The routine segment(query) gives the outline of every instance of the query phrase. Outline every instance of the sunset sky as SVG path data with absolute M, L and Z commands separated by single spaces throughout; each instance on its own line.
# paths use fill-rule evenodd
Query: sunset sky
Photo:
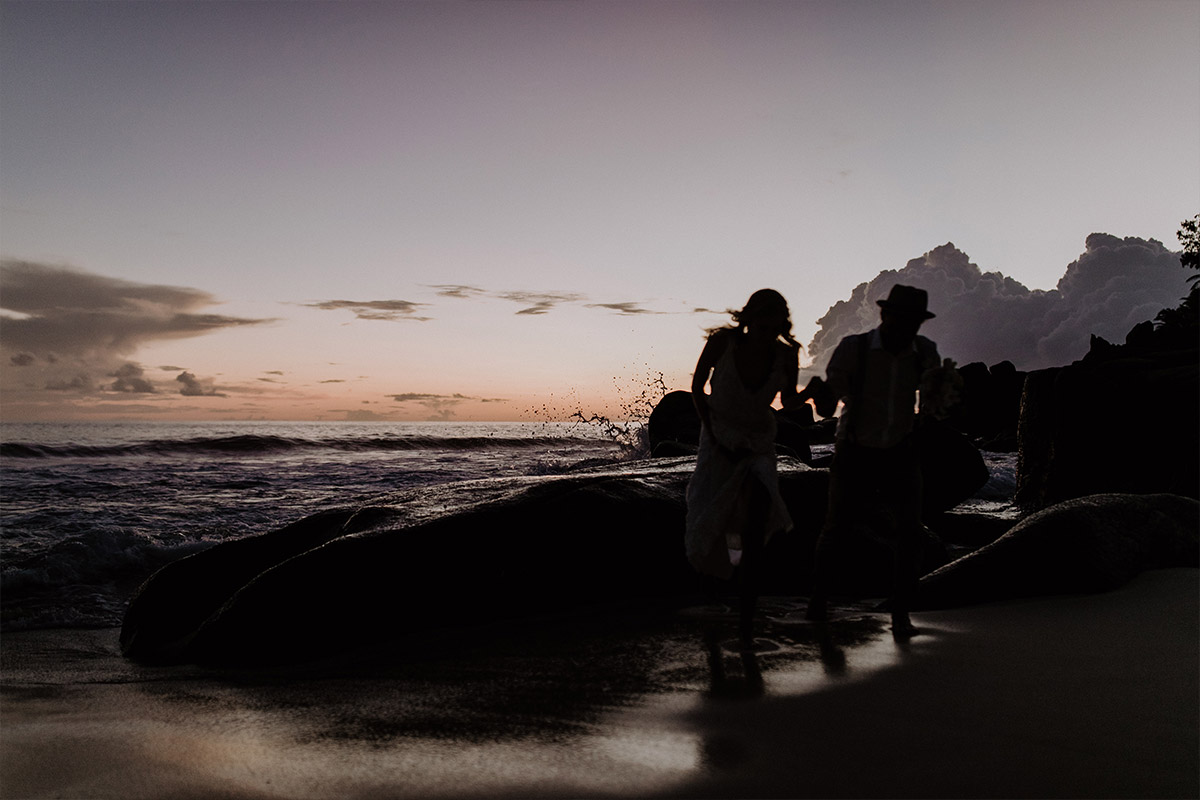
M 671 388 L 685 388 L 705 334 L 759 287 L 775 287 L 790 300 L 796 335 L 820 366 L 832 338 L 868 316 L 895 276 L 929 289 L 938 319 L 927 328 L 946 356 L 1036 368 L 1082 357 L 1090 331 L 1114 338 L 1184 293 L 1176 229 L 1200 210 L 1200 3 L 1190 0 L 979 2 L 599 2 L 6 2 L 0 3 L 0 330 L 2 419 L 522 419 L 580 409 L 618 414 L 660 371 Z

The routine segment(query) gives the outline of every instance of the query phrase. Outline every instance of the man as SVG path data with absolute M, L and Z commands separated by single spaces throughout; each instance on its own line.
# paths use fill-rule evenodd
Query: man
M 818 411 L 824 416 L 831 416 L 839 400 L 845 404 L 838 425 L 834 456 L 830 470 L 829 503 L 825 522 L 817 544 L 812 594 L 806 618 L 816 621 L 825 620 L 830 556 L 852 528 L 868 527 L 889 539 L 895 554 L 893 593 L 891 604 L 893 631 L 896 636 L 911 636 L 916 632 L 909 617 L 909 603 L 917 581 L 924 530 L 921 520 L 922 483 L 914 432 L 916 395 L 924 379 L 930 380 L 941 363 L 935 343 L 917 333 L 923 322 L 935 316 L 927 310 L 928 296 L 924 290 L 897 283 L 886 298 L 877 301 L 881 309 L 881 324 L 870 332 L 843 337 L 828 363 L 824 385 L 805 389 L 818 400 Z

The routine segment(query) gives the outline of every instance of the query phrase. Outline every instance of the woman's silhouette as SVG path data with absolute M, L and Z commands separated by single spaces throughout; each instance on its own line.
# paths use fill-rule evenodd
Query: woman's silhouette
M 777 425 L 771 403 L 781 394 L 785 408 L 801 402 L 796 389 L 799 345 L 792 337 L 787 301 L 773 289 L 755 291 L 743 309 L 732 313 L 733 325 L 711 331 L 692 378 L 692 395 L 702 426 L 696 469 L 688 485 L 686 547 L 689 560 L 700 573 L 728 580 L 740 563 L 740 634 L 743 647 L 753 646 L 753 614 L 758 592 L 763 547 L 775 532 L 790 530 L 792 522 L 778 489 L 774 443 Z

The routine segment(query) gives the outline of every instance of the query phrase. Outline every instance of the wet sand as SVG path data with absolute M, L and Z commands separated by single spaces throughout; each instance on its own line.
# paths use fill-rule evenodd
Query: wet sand
M 5 635 L 0 642 L 0 797 L 141 798 L 666 797 L 1200 797 L 1200 569 L 1152 571 L 1108 594 L 1035 599 L 913 615 L 922 634 L 905 643 L 892 640 L 885 617 L 854 610 L 825 627 L 800 623 L 795 598 L 774 598 L 764 604 L 759 652 L 745 659 L 729 648 L 737 619 L 718 610 L 597 614 L 428 636 L 405 649 L 373 650 L 299 667 L 233 672 L 186 666 L 153 669 L 128 663 L 117 655 L 116 631 L 45 631 Z

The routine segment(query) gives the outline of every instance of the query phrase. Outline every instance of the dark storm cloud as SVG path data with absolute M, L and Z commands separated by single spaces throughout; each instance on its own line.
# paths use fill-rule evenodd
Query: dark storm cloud
M 108 387 L 110 391 L 125 393 L 143 393 L 147 394 L 156 392 L 154 385 L 148 380 L 144 378 L 144 370 L 135 363 L 126 363 L 109 376 L 117 379 Z
M 47 381 L 44 387 L 46 390 L 60 392 L 90 392 L 94 390 L 94 383 L 90 375 L 79 373 L 77 374 L 63 378 L 53 378 Z
M 1068 267 L 1054 290 L 1033 290 L 997 272 L 984 272 L 950 242 L 908 262 L 901 270 L 885 270 L 872 280 L 855 287 L 849 299 L 838 302 L 817 322 L 821 326 L 807 349 L 815 364 L 805 372 L 821 373 L 833 349 L 843 336 L 868 330 L 879 323 L 878 303 L 897 282 L 927 289 L 930 309 L 938 316 L 923 326 L 922 333 L 937 341 L 942 354 L 961 363 L 981 361 L 990 365 L 1006 359 L 1026 370 L 1069 363 L 1086 355 L 1092 333 L 1118 343 L 1135 324 L 1153 318 L 1160 309 L 1177 306 L 1187 290 L 1187 271 L 1180 267 L 1179 257 L 1157 241 L 1098 234 L 1087 237 L 1084 253 Z
M 226 329 L 263 324 L 272 321 L 197 312 L 200 308 L 218 302 L 212 294 L 193 288 L 138 283 L 35 262 L 6 259 L 0 262 L 0 307 L 19 316 L 6 316 L 0 330 L 0 346 L 11 364 L 32 369 L 38 386 L 57 391 L 93 391 L 98 387 L 120 392 L 146 393 L 153 387 L 143 376 L 119 372 L 125 369 L 126 358 L 144 344 L 169 339 L 191 337 Z M 100 386 L 103 377 L 116 377 L 116 382 Z
M 403 300 L 375 300 L 371 301 L 329 300 L 315 303 L 301 304 L 305 307 L 327 310 L 351 310 L 358 319 L 386 321 L 430 321 L 430 317 L 418 316 L 418 310 L 428 304 Z
M 219 392 L 213 387 L 211 379 L 198 379 L 194 374 L 185 371 L 174 379 L 181 384 L 180 394 L 189 397 L 226 397 L 226 395 Z
M 218 302 L 209 293 L 189 288 L 136 283 L 34 262 L 4 260 L 0 265 L 0 307 L 24 316 L 5 320 L 2 344 L 7 349 L 42 356 L 48 353 L 58 357 L 99 356 L 130 353 L 144 342 L 162 339 L 190 337 L 226 328 L 261 324 L 271 320 L 193 313 L 193 309 Z

